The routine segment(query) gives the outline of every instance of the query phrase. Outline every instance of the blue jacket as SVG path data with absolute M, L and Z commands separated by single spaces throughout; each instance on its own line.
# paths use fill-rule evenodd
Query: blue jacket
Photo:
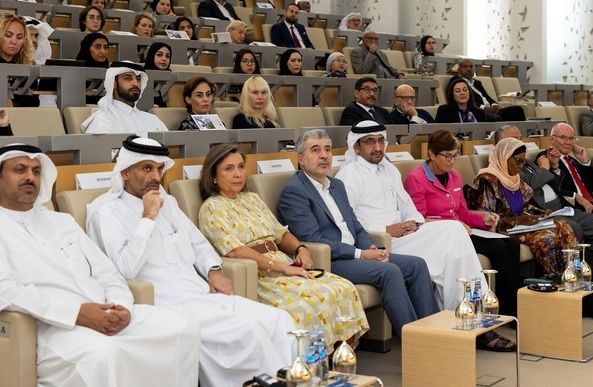
M 284 21 L 274 24 L 271 28 L 271 42 L 275 45 L 281 47 L 294 48 L 296 47 L 291 33 Z M 294 26 L 300 35 L 306 48 L 315 48 L 309 39 L 304 26 L 298 23 L 295 23 Z

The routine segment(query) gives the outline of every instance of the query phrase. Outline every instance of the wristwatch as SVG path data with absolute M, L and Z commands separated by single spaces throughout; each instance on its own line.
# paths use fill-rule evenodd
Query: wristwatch
M 208 274 L 213 271 L 222 271 L 222 266 L 218 265 L 217 265 L 210 267 L 208 271 Z

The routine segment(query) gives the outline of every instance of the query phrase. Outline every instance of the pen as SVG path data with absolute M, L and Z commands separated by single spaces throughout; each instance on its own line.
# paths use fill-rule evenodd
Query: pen
M 483 209 L 487 211 L 489 214 L 495 218 L 496 218 L 496 215 L 490 210 L 488 206 L 484 206 Z M 500 219 L 499 219 L 498 220 L 499 225 L 501 221 Z

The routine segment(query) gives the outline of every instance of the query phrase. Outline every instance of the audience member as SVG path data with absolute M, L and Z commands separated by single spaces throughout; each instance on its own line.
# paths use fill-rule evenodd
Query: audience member
M 233 69 L 233 73 L 246 74 L 261 74 L 260 66 L 258 61 L 255 55 L 252 50 L 246 49 L 242 49 L 236 54 Z M 227 93 L 233 97 L 231 97 L 232 101 L 236 99 L 235 95 L 241 94 L 243 87 L 242 83 L 239 85 L 231 85 L 228 89 Z
M 173 0 L 153 0 L 151 4 L 151 8 L 153 12 L 152 16 L 155 18 L 158 16 L 163 15 L 170 15 L 175 16 L 174 12 L 173 11 L 174 5 Z
M 487 208 L 501 217 L 496 226 L 496 231 L 507 235 L 508 229 L 518 225 L 533 225 L 539 222 L 539 217 L 550 212 L 535 208 L 528 203 L 534 194 L 533 189 L 520 179 L 519 174 L 525 163 L 526 148 L 522 141 L 512 138 L 505 138 L 498 143 L 490 154 L 488 167 L 480 170 L 475 178 L 471 187 L 467 187 L 465 194 L 469 208 L 480 209 Z M 567 266 L 560 250 L 575 248 L 578 242 L 573 230 L 565 220 L 556 218 L 554 228 L 509 235 L 521 243 L 528 245 L 545 273 L 561 275 Z
M 424 76 L 430 77 L 434 75 L 435 63 L 431 57 L 434 57 L 437 45 L 436 40 L 430 35 L 426 35 L 421 38 L 420 45 L 420 53 L 416 54 L 413 58 L 413 66 L 415 69 L 417 74 Z
M 105 24 L 105 18 L 102 10 L 94 6 L 89 6 L 82 11 L 79 16 L 79 27 L 80 31 L 85 32 L 98 32 L 102 30 Z
M 108 68 L 109 66 L 108 54 L 109 46 L 109 42 L 107 36 L 100 32 L 94 32 L 86 35 L 81 42 L 80 49 L 76 57 L 77 60 L 84 60 L 84 67 L 89 67 Z M 96 104 L 103 97 L 99 95 L 86 95 L 86 104 Z M 86 81 L 87 87 L 89 87 L 92 81 Z
M 434 123 L 434 120 L 428 111 L 421 109 L 415 107 L 416 101 L 415 89 L 406 84 L 398 86 L 395 90 L 394 107 L 390 114 L 390 116 L 394 124 L 405 124 L 407 125 L 411 123 Z
M 466 201 L 463 195 L 461 175 L 453 168 L 456 161 L 460 156 L 460 144 L 451 132 L 444 130 L 437 130 L 428 139 L 428 159 L 409 173 L 404 182 L 404 188 L 409 194 L 418 212 L 428 221 L 434 221 L 451 220 L 458 221 L 465 226 L 477 253 L 488 257 L 493 268 L 499 271 L 496 277 L 496 293 L 500 301 L 500 313 L 507 315 L 517 315 L 516 291 L 521 286 L 519 276 L 520 244 L 511 238 L 487 238 L 478 236 L 471 232 L 471 228 L 491 231 L 499 216 L 483 212 L 476 212 L 468 210 Z M 502 347 L 507 347 L 507 344 L 501 343 Z
M 363 25 L 362 22 L 362 17 L 360 13 L 356 12 L 351 12 L 342 18 L 338 27 L 338 30 L 345 31 L 361 31 Z
M 198 8 L 198 13 L 199 17 L 206 17 L 213 18 L 221 20 L 228 20 L 230 21 L 241 20 L 235 11 L 233 5 L 229 3 L 225 0 L 204 0 L 199 3 Z
M 198 37 L 196 33 L 196 27 L 194 23 L 189 18 L 185 16 L 181 16 L 175 20 L 174 27 L 173 25 L 174 30 L 181 31 L 185 31 L 188 36 L 190 40 L 198 40 Z
M 258 298 L 262 303 L 284 309 L 292 315 L 298 328 L 311 331 L 318 327 L 323 328 L 329 351 L 333 350 L 334 343 L 350 339 L 356 340 L 369 328 L 357 289 L 348 281 L 333 274 L 323 273 L 316 275 L 308 270 L 313 269 L 313 263 L 308 250 L 286 227 L 281 225 L 257 194 L 245 192 L 246 175 L 245 156 L 235 144 L 221 144 L 211 149 L 206 157 L 199 181 L 200 194 L 204 202 L 199 211 L 199 226 L 204 235 L 223 257 L 249 259 L 256 262 L 259 270 L 258 283 Z M 342 315 L 354 318 L 344 326 L 336 319 Z M 326 300 L 326 302 L 311 302 L 311 300 Z
M 155 140 L 130 136 L 124 141 L 111 177 L 111 189 L 88 205 L 87 229 L 90 236 L 105 252 L 125 278 L 152 282 L 155 290 L 155 305 L 165 307 L 183 315 L 199 326 L 201 331 L 200 360 L 200 386 L 239 386 L 246 380 L 263 372 L 271 373 L 291 362 L 291 340 L 286 333 L 294 328 L 295 324 L 286 312 L 234 295 L 233 285 L 222 270 L 222 260 L 197 228 L 181 210 L 172 196 L 168 195 L 160 184 L 164 174 L 174 163 L 167 149 Z
M 266 80 L 259 76 L 251 76 L 245 83 L 241 95 L 239 108 L 240 112 L 234 117 L 232 127 L 234 129 L 274 128 L 278 128 L 277 117 L 276 111 L 272 101 L 271 92 L 268 84 Z
M 295 3 L 298 7 L 300 11 L 301 10 L 304 12 L 311 12 L 311 5 L 309 1 L 307 0 L 296 0 Z
M 236 20 L 229 23 L 226 28 L 226 31 L 229 32 L 231 43 L 236 44 L 244 44 L 246 37 L 248 28 L 246 24 L 240 20 Z
M 466 58 L 458 61 L 458 73 L 451 78 L 450 83 L 460 78 L 466 81 L 470 89 L 471 97 L 475 106 L 484 111 L 486 121 L 525 121 L 525 114 L 523 108 L 519 106 L 509 106 L 504 108 L 500 107 L 496 101 L 489 95 L 480 81 L 474 78 L 474 65 L 471 59 Z
M 342 182 L 329 176 L 332 164 L 331 140 L 323 129 L 314 129 L 300 135 L 296 143 L 300 171 L 296 172 L 282 190 L 278 204 L 278 219 L 281 224 L 286 224 L 300 241 L 324 243 L 329 245 L 331 250 L 331 272 L 345 278 L 356 284 L 369 284 L 378 288 L 383 302 L 383 306 L 396 334 L 401 337 L 401 329 L 405 324 L 439 311 L 432 289 L 431 279 L 425 262 L 419 257 L 389 253 L 373 243 L 369 235 L 358 221 L 349 204 L 346 190 Z
M 4 109 L 0 107 L 0 136 L 13 136 L 13 134 L 10 123 L 9 116 L 8 112 Z
M 279 63 L 279 75 L 289 75 L 302 76 L 302 57 L 299 51 L 295 49 L 289 49 L 284 51 L 280 58 Z
M 540 152 L 537 156 L 536 163 L 542 157 L 546 156 L 550 150 L 555 150 L 559 156 L 558 162 L 551 165 L 550 168 L 554 174 L 559 174 L 562 178 L 562 183 L 561 187 L 563 196 L 571 198 L 577 207 L 589 213 L 593 213 L 593 169 L 591 161 L 588 157 L 586 149 L 576 144 L 576 139 L 574 131 L 571 126 L 565 123 L 558 123 L 551 129 L 550 146 L 549 150 Z
M 292 3 L 287 6 L 285 12 L 283 21 L 275 24 L 271 27 L 271 40 L 274 45 L 282 47 L 295 48 L 314 48 L 307 34 L 304 26 L 298 22 L 299 7 Z
M 14 144 L 0 148 L 0 218 L 2 223 L 0 265 L 2 273 L 2 284 L 0 294 L 0 310 L 17 311 L 31 315 L 36 319 L 37 337 L 31 339 L 37 342 L 35 358 L 37 376 L 36 385 L 53 386 L 118 386 L 153 385 L 168 386 L 181 385 L 194 386 L 198 384 L 200 329 L 198 324 L 190 322 L 177 313 L 148 305 L 133 305 L 133 297 L 124 279 L 105 255 L 84 232 L 69 214 L 48 210 L 42 205 L 51 199 L 52 188 L 57 176 L 57 169 L 49 158 L 33 145 Z
M 153 18 L 148 14 L 142 13 L 138 13 L 135 17 L 130 31 L 138 36 L 143 37 L 153 37 L 155 30 L 155 22 Z
M 146 55 L 146 61 L 144 65 L 144 70 L 154 70 L 171 71 L 170 69 L 172 50 L 168 44 L 161 42 L 155 42 L 150 46 Z M 159 92 L 154 95 L 154 104 L 160 107 L 168 107 L 159 90 Z
M 446 94 L 447 103 L 438 107 L 435 121 L 438 123 L 464 123 L 481 122 L 485 121 L 484 111 L 476 107 L 471 97 L 468 84 L 461 78 L 457 78 L 448 83 Z
M 362 121 L 368 120 L 372 120 L 381 124 L 394 124 L 387 109 L 376 105 L 380 90 L 376 79 L 371 77 L 364 77 L 357 80 L 355 84 L 354 97 L 354 101 L 350 102 L 344 109 L 341 116 L 340 125 L 348 126 L 352 126 Z
M 81 130 L 86 133 L 98 134 L 103 133 L 145 133 L 155 131 L 167 131 L 167 128 L 155 115 L 138 110 L 136 103 L 140 98 L 148 82 L 148 77 L 142 66 L 129 62 L 113 62 L 110 68 L 106 71 L 104 84 L 105 96 L 98 101 L 98 110 L 94 111 L 81 125 Z
M 46 60 L 51 58 L 52 52 L 51 46 L 48 38 L 53 33 L 54 29 L 46 23 L 31 17 L 24 17 L 34 51 L 34 60 L 36 64 L 45 64 Z
M 579 123 L 580 131 L 581 135 L 586 136 L 593 136 L 593 89 L 588 92 L 587 97 L 587 104 L 589 108 L 588 110 L 582 113 L 579 117 Z
M 87 6 L 94 6 L 102 10 L 103 12 L 105 9 L 105 0 L 87 0 Z
M 216 90 L 216 86 L 206 78 L 200 76 L 196 76 L 188 80 L 185 84 L 183 90 L 183 95 L 186 107 L 188 113 L 188 117 L 184 118 L 181 122 L 178 130 L 199 130 L 199 128 L 190 115 L 198 115 L 209 114 L 212 107 L 214 97 Z
M 348 76 L 347 71 L 347 65 L 348 63 L 343 53 L 337 52 L 332 52 L 328 57 L 326 61 L 326 73 L 322 76 L 327 77 L 334 77 L 343 78 Z
M 363 34 L 362 44 L 352 50 L 350 56 L 354 73 L 359 74 L 375 74 L 377 78 L 405 78 L 405 74 L 400 72 L 399 70 L 391 66 L 386 56 L 378 47 L 378 39 L 376 31 L 368 30 Z
M 578 240 L 593 245 L 593 214 L 589 213 L 593 210 L 593 204 L 586 202 L 587 212 L 577 208 L 567 200 L 562 194 L 561 183 L 564 175 L 559 170 L 560 157 L 561 155 L 559 151 L 553 148 L 549 148 L 543 156 L 538 158 L 536 163 L 528 159 L 525 160 L 525 165 L 519 174 L 522 180 L 534 190 L 534 195 L 531 201 L 538 207 L 547 210 L 556 211 L 566 207 L 574 207 L 574 215 L 561 217 L 569 223 L 576 235 Z M 495 143 L 499 143 L 502 139 L 511 137 L 522 141 L 521 132 L 514 125 L 506 125 L 499 129 L 495 133 Z
M 347 138 L 348 148 L 345 155 L 345 161 L 335 177 L 344 183 L 350 206 L 358 220 L 367 232 L 376 231 L 389 233 L 391 237 L 391 250 L 400 254 L 412 254 L 420 252 L 428 267 L 440 306 L 453 311 L 465 294 L 456 280 L 460 278 L 474 278 L 479 276 L 485 285 L 485 279 L 481 273 L 481 266 L 467 231 L 460 222 L 454 221 L 431 222 L 425 223 L 425 219 L 417 210 L 409 195 L 404 189 L 400 172 L 384 155 L 388 144 L 385 126 L 372 121 L 362 121 L 351 128 Z

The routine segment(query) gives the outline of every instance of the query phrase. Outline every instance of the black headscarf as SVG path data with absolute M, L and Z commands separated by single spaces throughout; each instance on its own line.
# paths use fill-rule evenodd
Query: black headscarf
M 160 70 L 155 64 L 155 56 L 158 50 L 159 50 L 163 47 L 167 47 L 169 51 L 172 55 L 172 47 L 165 43 L 161 42 L 155 42 L 150 46 L 146 55 L 146 60 L 144 66 L 144 70 Z M 170 71 L 171 60 L 166 70 Z
M 295 74 L 290 71 L 288 67 L 288 61 L 291 55 L 296 52 L 297 53 L 302 56 L 298 50 L 294 49 L 289 49 L 285 51 L 284 51 L 280 58 L 280 68 L 279 75 L 289 75 L 302 76 L 302 67 L 299 73 Z
M 105 40 L 109 46 L 109 41 L 106 35 L 102 33 L 98 32 L 94 32 L 86 35 L 81 42 L 80 48 L 79 52 L 76 57 L 77 60 L 84 60 L 85 64 L 85 67 L 92 67 L 109 68 L 109 60 L 107 59 L 103 62 L 99 62 L 93 59 L 90 50 L 91 47 L 96 40 L 101 39 Z
M 426 51 L 426 44 L 429 38 L 435 39 L 430 35 L 426 35 L 422 37 L 420 43 L 420 48 L 423 55 L 428 56 L 434 56 L 434 53 L 430 53 Z

